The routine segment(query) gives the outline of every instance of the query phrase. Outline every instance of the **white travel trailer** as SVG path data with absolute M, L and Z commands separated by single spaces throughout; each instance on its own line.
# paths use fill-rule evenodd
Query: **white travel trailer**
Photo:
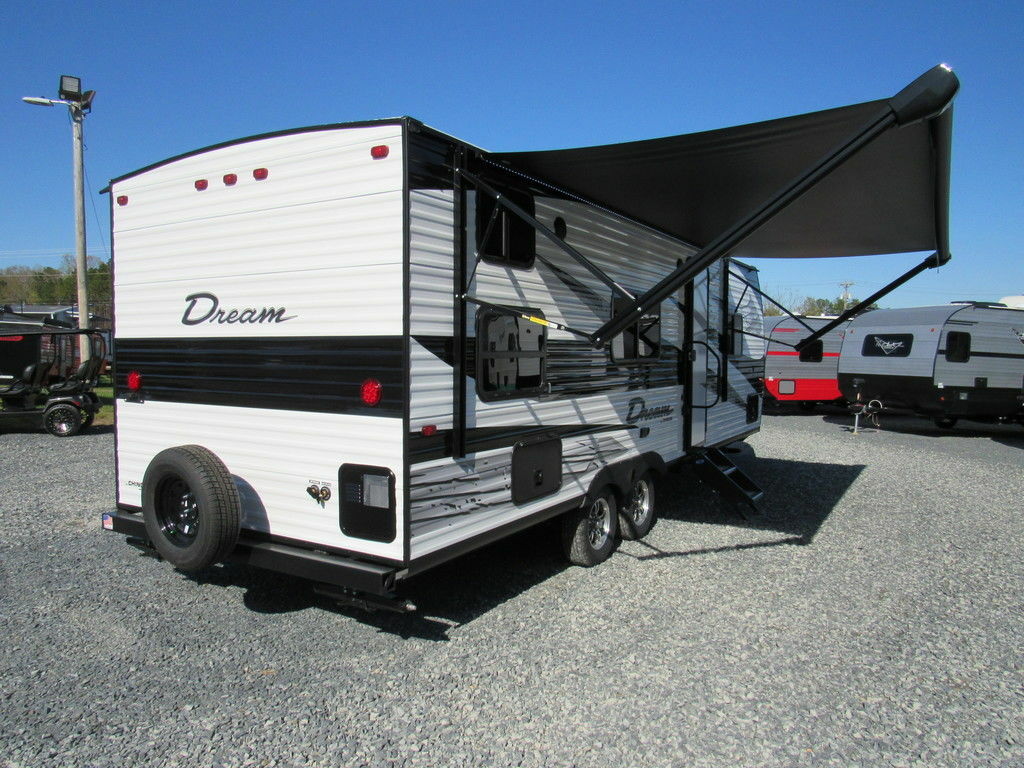
M 888 100 L 716 132 L 573 150 L 494 155 L 407 118 L 297 129 L 228 142 L 169 159 L 110 182 L 114 255 L 117 511 L 104 516 L 104 525 L 188 572 L 227 558 L 300 575 L 388 606 L 402 580 L 444 560 L 556 515 L 562 515 L 563 544 L 570 561 L 589 566 L 608 557 L 620 537 L 642 537 L 655 521 L 653 476 L 687 459 L 722 490 L 751 501 L 762 493 L 716 449 L 759 429 L 764 345 L 757 272 L 732 256 L 820 256 L 936 250 L 916 271 L 945 262 L 952 73 L 939 66 Z M 873 201 L 842 203 L 849 183 L 862 187 Z M 889 219 L 877 213 L 887 203 L 900 212 Z
M 884 407 L 904 408 L 932 418 L 942 427 L 953 427 L 960 417 L 976 421 L 1024 423 L 1024 308 L 1010 308 L 1001 303 L 957 302 L 952 305 L 871 311 L 854 320 L 847 330 L 839 362 L 839 384 L 846 398 L 867 403 L 875 399 Z

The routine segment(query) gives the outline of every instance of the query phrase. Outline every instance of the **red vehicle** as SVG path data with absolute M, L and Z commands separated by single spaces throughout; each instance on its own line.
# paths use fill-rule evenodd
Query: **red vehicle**
M 800 352 L 793 347 L 810 333 L 830 323 L 834 318 L 800 316 L 796 319 L 786 316 L 765 318 L 766 335 L 769 339 L 765 367 L 765 392 L 777 402 L 794 402 L 804 410 L 813 410 L 818 403 L 842 401 L 837 379 L 838 362 L 846 323 L 830 332 Z

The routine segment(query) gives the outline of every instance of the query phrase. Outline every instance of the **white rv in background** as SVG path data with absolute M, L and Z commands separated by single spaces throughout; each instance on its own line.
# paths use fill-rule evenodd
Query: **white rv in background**
M 1010 308 L 1001 303 L 959 302 L 950 305 L 873 311 L 853 320 L 847 329 L 839 362 L 839 380 L 844 396 L 852 402 L 877 400 L 884 407 L 905 408 L 934 419 L 939 426 L 953 427 L 960 418 L 976 421 L 1024 424 L 1024 308 Z
M 610 556 L 620 538 L 644 537 L 655 521 L 654 477 L 676 462 L 690 461 L 721 490 L 752 503 L 762 492 L 717 449 L 759 429 L 765 342 L 757 272 L 734 256 L 802 256 L 937 249 L 916 271 L 944 263 L 950 115 L 946 108 L 958 85 L 951 71 L 937 66 L 894 98 L 757 125 L 627 144 L 537 153 L 490 154 L 408 118 L 312 127 L 247 138 L 190 152 L 115 179 L 110 185 L 114 277 L 117 507 L 103 524 L 187 572 L 228 558 L 330 584 L 336 595 L 402 609 L 395 592 L 403 580 L 450 558 L 548 518 L 561 515 L 562 544 L 571 562 L 591 566 Z M 872 205 L 850 204 L 845 188 L 828 183 L 783 214 L 783 208 L 840 165 Z M 702 192 L 704 180 L 734 180 Z M 903 181 L 894 199 L 889 174 Z

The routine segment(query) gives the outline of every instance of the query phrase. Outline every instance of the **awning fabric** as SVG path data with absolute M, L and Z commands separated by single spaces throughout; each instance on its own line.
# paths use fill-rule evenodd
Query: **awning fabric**
M 561 189 L 619 211 L 702 248 L 838 146 L 886 107 L 882 100 L 781 119 L 706 132 L 609 145 L 547 151 L 496 153 L 489 158 Z M 740 258 L 828 257 L 896 253 L 933 250 L 948 256 L 948 205 L 952 107 L 936 117 L 887 131 L 741 243 L 732 254 Z

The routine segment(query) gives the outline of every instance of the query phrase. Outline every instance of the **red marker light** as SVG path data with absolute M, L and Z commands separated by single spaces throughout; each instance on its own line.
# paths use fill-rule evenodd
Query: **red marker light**
M 236 185 L 237 179 L 237 175 L 233 173 L 223 175 L 223 183 L 228 186 Z
M 252 173 L 254 180 L 264 180 L 268 178 L 269 172 L 267 168 L 255 168 Z
M 421 430 L 421 434 L 426 437 L 434 436 L 437 432 L 437 428 L 436 425 L 430 424 L 428 425 L 424 425 Z
M 382 384 L 376 379 L 371 378 L 364 381 L 361 386 L 360 396 L 363 403 L 370 406 L 374 406 L 378 405 L 382 397 Z
M 389 156 L 389 146 L 385 145 L 378 145 L 371 148 L 371 157 L 374 159 L 383 159 Z
M 205 179 L 200 179 L 195 181 L 194 186 L 197 191 L 205 191 L 208 187 L 208 181 Z
M 131 391 L 139 391 L 142 386 L 142 376 L 140 372 L 134 370 L 128 373 L 126 382 L 127 388 Z
M 126 206 L 128 203 L 128 197 L 125 195 L 121 195 L 116 198 L 116 201 L 119 206 Z

